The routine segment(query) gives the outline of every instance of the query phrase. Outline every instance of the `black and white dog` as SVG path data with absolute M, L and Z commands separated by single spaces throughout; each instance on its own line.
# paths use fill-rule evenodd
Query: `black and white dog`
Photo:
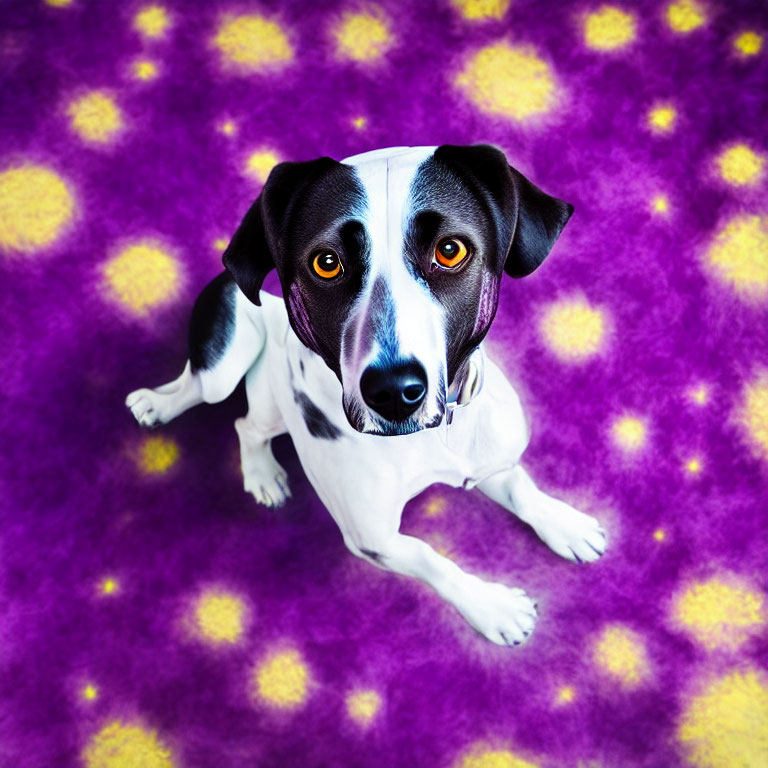
M 524 277 L 541 265 L 573 211 L 572 206 L 545 194 L 509 165 L 503 153 L 492 146 L 397 147 L 365 153 L 340 162 L 328 158 L 276 165 L 222 257 L 227 270 L 203 289 L 191 316 L 188 363 L 178 379 L 156 389 L 139 389 L 125 400 L 140 425 L 164 424 L 194 405 L 223 401 L 245 375 L 249 413 L 237 421 L 245 489 L 264 505 L 280 505 L 289 495 L 286 473 L 273 457 L 270 439 L 288 431 L 307 475 L 337 524 L 350 551 L 378 566 L 422 579 L 453 605 L 474 628 L 496 644 L 519 644 L 533 631 L 536 605 L 521 591 L 471 576 L 418 539 L 398 533 L 405 503 L 435 482 L 480 490 L 529 524 L 553 551 L 573 561 L 594 561 L 605 551 L 605 535 L 596 520 L 541 492 L 518 462 L 528 442 L 528 431 L 517 394 L 480 347 L 496 312 L 501 276 Z M 266 274 L 276 268 L 285 300 L 259 290 Z

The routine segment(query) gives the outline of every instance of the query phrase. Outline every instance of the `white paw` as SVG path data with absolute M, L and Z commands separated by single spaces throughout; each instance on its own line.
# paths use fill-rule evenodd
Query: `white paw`
M 136 420 L 141 426 L 150 427 L 155 426 L 160 423 L 164 423 L 161 412 L 160 403 L 163 397 L 149 389 L 143 388 L 130 393 L 127 397 L 125 403 L 127 407 L 131 410 Z
M 522 590 L 508 587 L 502 584 L 485 582 L 475 577 L 469 577 L 471 581 L 461 601 L 454 600 L 455 605 L 469 623 L 479 632 L 491 641 L 499 645 L 519 645 L 529 637 L 533 630 L 537 618 L 536 605 Z
M 567 504 L 542 493 L 537 500 L 534 520 L 532 524 L 538 535 L 556 554 L 575 562 L 593 562 L 603 555 L 606 548 L 606 540 L 605 533 L 596 519 L 578 511 Z
M 251 493 L 257 502 L 272 507 L 282 506 L 291 495 L 288 483 L 287 472 L 276 462 L 269 449 L 264 449 L 257 454 L 242 458 L 242 466 L 245 491 Z

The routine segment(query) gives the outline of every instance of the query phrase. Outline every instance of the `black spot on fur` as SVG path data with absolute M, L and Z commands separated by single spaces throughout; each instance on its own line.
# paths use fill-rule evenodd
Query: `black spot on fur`
M 236 285 L 231 275 L 225 271 L 210 282 L 203 290 L 196 301 L 191 316 L 188 337 L 188 354 L 192 371 L 212 368 L 222 357 L 232 339 L 235 326 L 235 309 Z
M 294 399 L 301 409 L 304 420 L 310 434 L 314 437 L 331 440 L 338 439 L 342 433 L 314 403 L 304 392 L 294 391 Z

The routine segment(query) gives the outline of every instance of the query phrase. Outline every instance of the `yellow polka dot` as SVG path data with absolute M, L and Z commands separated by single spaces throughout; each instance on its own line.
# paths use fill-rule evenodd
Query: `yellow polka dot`
M 424 509 L 425 515 L 429 517 L 436 517 L 442 515 L 447 506 L 447 501 L 443 498 L 438 496 L 430 499 Z
M 454 5 L 462 16 L 469 20 L 501 19 L 506 13 L 510 4 L 510 0 L 453 0 Z
M 706 405 L 709 401 L 710 396 L 709 389 L 705 384 L 699 384 L 689 390 L 688 395 L 689 399 L 695 404 L 701 406 Z
M 707 261 L 717 278 L 729 285 L 745 300 L 763 300 L 768 297 L 768 216 L 746 215 L 738 215 L 726 223 L 716 234 L 707 254 Z
M 237 133 L 238 129 L 237 125 L 234 121 L 230 120 L 226 120 L 219 123 L 217 127 L 218 131 L 224 135 L 229 136 L 233 136 Z
M 666 538 L 666 532 L 662 529 L 656 529 L 653 534 L 653 539 L 659 542 L 663 542 Z
M 180 268 L 175 258 L 160 247 L 148 241 L 143 241 L 124 248 L 104 265 L 103 270 L 104 281 L 110 296 L 138 316 L 146 316 L 150 309 L 165 304 L 174 299 L 179 289 L 180 277 Z
M 107 144 L 123 127 L 123 119 L 121 111 L 112 97 L 106 92 L 97 90 L 88 92 L 72 101 L 68 106 L 67 111 L 72 129 L 85 141 L 94 144 Z
M 119 720 L 114 720 L 92 736 L 82 755 L 87 768 L 163 768 L 174 768 L 170 749 L 158 738 L 156 733 L 134 724 L 126 724 Z
M 626 452 L 631 453 L 637 452 L 643 448 L 646 442 L 647 436 L 647 430 L 645 422 L 639 418 L 634 416 L 627 415 L 618 418 L 614 421 L 611 428 L 613 441 L 615 445 Z
M 696 0 L 678 0 L 669 4 L 666 9 L 666 20 L 670 28 L 674 31 L 681 34 L 686 34 L 702 26 L 706 21 L 706 15 L 705 10 L 702 4 Z
M 53 7 L 65 7 L 71 4 L 73 0 L 45 0 L 46 4 Z
M 196 629 L 201 637 L 215 644 L 234 644 L 241 638 L 244 630 L 245 605 L 239 597 L 224 592 L 212 591 L 207 591 L 198 598 L 194 607 L 194 618 Z
M 368 119 L 364 116 L 358 116 L 352 120 L 352 126 L 358 130 L 363 130 L 367 125 Z
M 754 632 L 764 626 L 766 620 L 764 598 L 760 593 L 736 582 L 733 577 L 715 577 L 706 581 L 696 582 L 689 586 L 675 599 L 672 610 L 673 620 L 680 625 L 708 650 L 721 649 L 735 650 L 745 643 Z
M 701 459 L 694 457 L 685 462 L 684 466 L 686 471 L 691 474 L 695 475 L 699 474 L 702 470 L 702 463 Z
M 584 41 L 589 48 L 602 51 L 616 50 L 625 47 L 636 38 L 636 22 L 634 16 L 615 7 L 605 5 L 586 15 L 584 23 Z
M 647 123 L 652 132 L 657 133 L 669 133 L 674 129 L 677 118 L 677 112 L 674 106 L 667 104 L 657 104 L 650 109 L 647 116 Z
M 253 679 L 255 694 L 262 699 L 280 708 L 291 709 L 299 706 L 306 700 L 309 677 L 309 672 L 298 651 L 290 650 L 276 653 L 255 669 Z
M 689 702 L 678 725 L 677 736 L 687 754 L 689 761 L 699 768 L 749 768 L 768 765 L 768 680 L 761 670 L 748 668 L 741 671 L 733 671 L 712 682 L 697 696 Z
M 157 78 L 158 72 L 158 68 L 154 61 L 144 59 L 138 59 L 132 63 L 132 73 L 134 78 L 143 81 L 149 81 Z
M 540 332 L 545 344 L 560 360 L 570 363 L 576 363 L 589 359 L 600 351 L 605 336 L 606 321 L 601 311 L 589 305 L 585 300 L 578 298 L 553 303 L 545 311 L 540 322 Z
M 213 247 L 215 250 L 223 252 L 227 248 L 229 244 L 229 240 L 226 238 L 217 238 L 213 243 Z
M 669 212 L 669 201 L 666 195 L 658 194 L 653 197 L 651 201 L 651 208 L 653 213 L 662 215 Z
M 555 699 L 555 704 L 559 706 L 571 703 L 575 700 L 575 689 L 571 686 L 562 686 L 557 692 Z
M 140 446 L 137 462 L 141 470 L 148 474 L 163 474 L 176 464 L 180 454 L 178 445 L 174 440 L 160 436 L 153 436 L 144 439 Z
M 740 186 L 753 184 L 761 178 L 766 158 L 756 153 L 746 145 L 736 144 L 721 153 L 716 160 L 720 175 L 725 181 L 736 186 Z
M 82 698 L 86 700 L 91 701 L 95 700 L 98 696 L 98 689 L 92 684 L 88 684 L 82 689 L 81 694 Z
M 741 425 L 745 430 L 748 438 L 762 458 L 768 460 L 768 373 L 763 372 L 752 381 L 747 383 L 744 388 L 738 418 Z
M 479 745 L 470 749 L 461 760 L 459 764 L 460 768 L 537 768 L 537 766 L 514 755 L 511 751 L 488 749 Z
M 556 88 L 553 74 L 548 64 L 538 56 L 531 46 L 513 46 L 502 42 L 481 48 L 470 57 L 462 71 L 456 76 L 455 83 L 480 110 L 489 114 L 502 116 L 517 121 L 523 121 L 550 111 L 556 103 Z
M 102 594 L 107 595 L 116 594 L 120 589 L 119 581 L 112 577 L 106 577 L 99 583 L 99 590 Z
M 273 167 L 280 161 L 278 156 L 273 151 L 267 150 L 257 150 L 249 155 L 246 162 L 245 173 L 260 183 L 265 183 Z
M 0 173 L 0 249 L 23 253 L 31 253 L 53 243 L 59 236 L 72 217 L 75 205 L 73 196 L 66 182 L 55 172 L 42 166 L 21 165 Z
M 638 635 L 630 630 L 619 625 L 610 625 L 602 632 L 594 646 L 593 657 L 595 662 L 600 669 L 626 687 L 635 687 L 647 678 L 649 671 L 647 658 L 644 644 Z
M 752 31 L 745 31 L 736 37 L 733 44 L 735 49 L 738 54 L 744 57 L 752 56 L 757 54 L 762 50 L 763 42 L 763 37 Z
M 159 38 L 163 36 L 170 25 L 170 19 L 168 13 L 162 6 L 156 5 L 151 5 L 141 8 L 134 18 L 134 28 L 143 35 L 149 38 Z
M 278 23 L 259 15 L 252 14 L 225 18 L 219 27 L 213 43 L 219 51 L 224 64 L 238 69 L 244 72 L 260 72 L 284 65 L 293 59 L 294 51 L 286 33 Z
M 349 717 L 362 726 L 369 726 L 377 714 L 381 706 L 381 698 L 375 690 L 354 690 L 349 693 L 346 698 L 346 706 Z
M 390 31 L 388 19 L 379 10 L 374 13 L 348 13 L 343 16 L 339 24 L 334 31 L 337 56 L 342 59 L 363 62 L 372 61 L 380 58 L 393 45 L 393 38 Z

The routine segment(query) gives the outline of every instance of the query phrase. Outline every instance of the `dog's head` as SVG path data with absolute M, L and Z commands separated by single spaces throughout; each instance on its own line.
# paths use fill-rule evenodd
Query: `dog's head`
M 360 432 L 383 435 L 407 434 L 441 423 L 448 389 L 487 332 L 497 309 L 499 283 L 504 273 L 523 278 L 541 265 L 572 213 L 573 207 L 542 192 L 511 166 L 499 149 L 486 145 L 401 148 L 373 151 L 339 163 L 329 158 L 276 165 L 224 254 L 224 263 L 245 295 L 257 305 L 264 275 L 277 268 L 291 324 L 300 340 L 323 359 L 342 384 L 344 410 L 351 425 Z

